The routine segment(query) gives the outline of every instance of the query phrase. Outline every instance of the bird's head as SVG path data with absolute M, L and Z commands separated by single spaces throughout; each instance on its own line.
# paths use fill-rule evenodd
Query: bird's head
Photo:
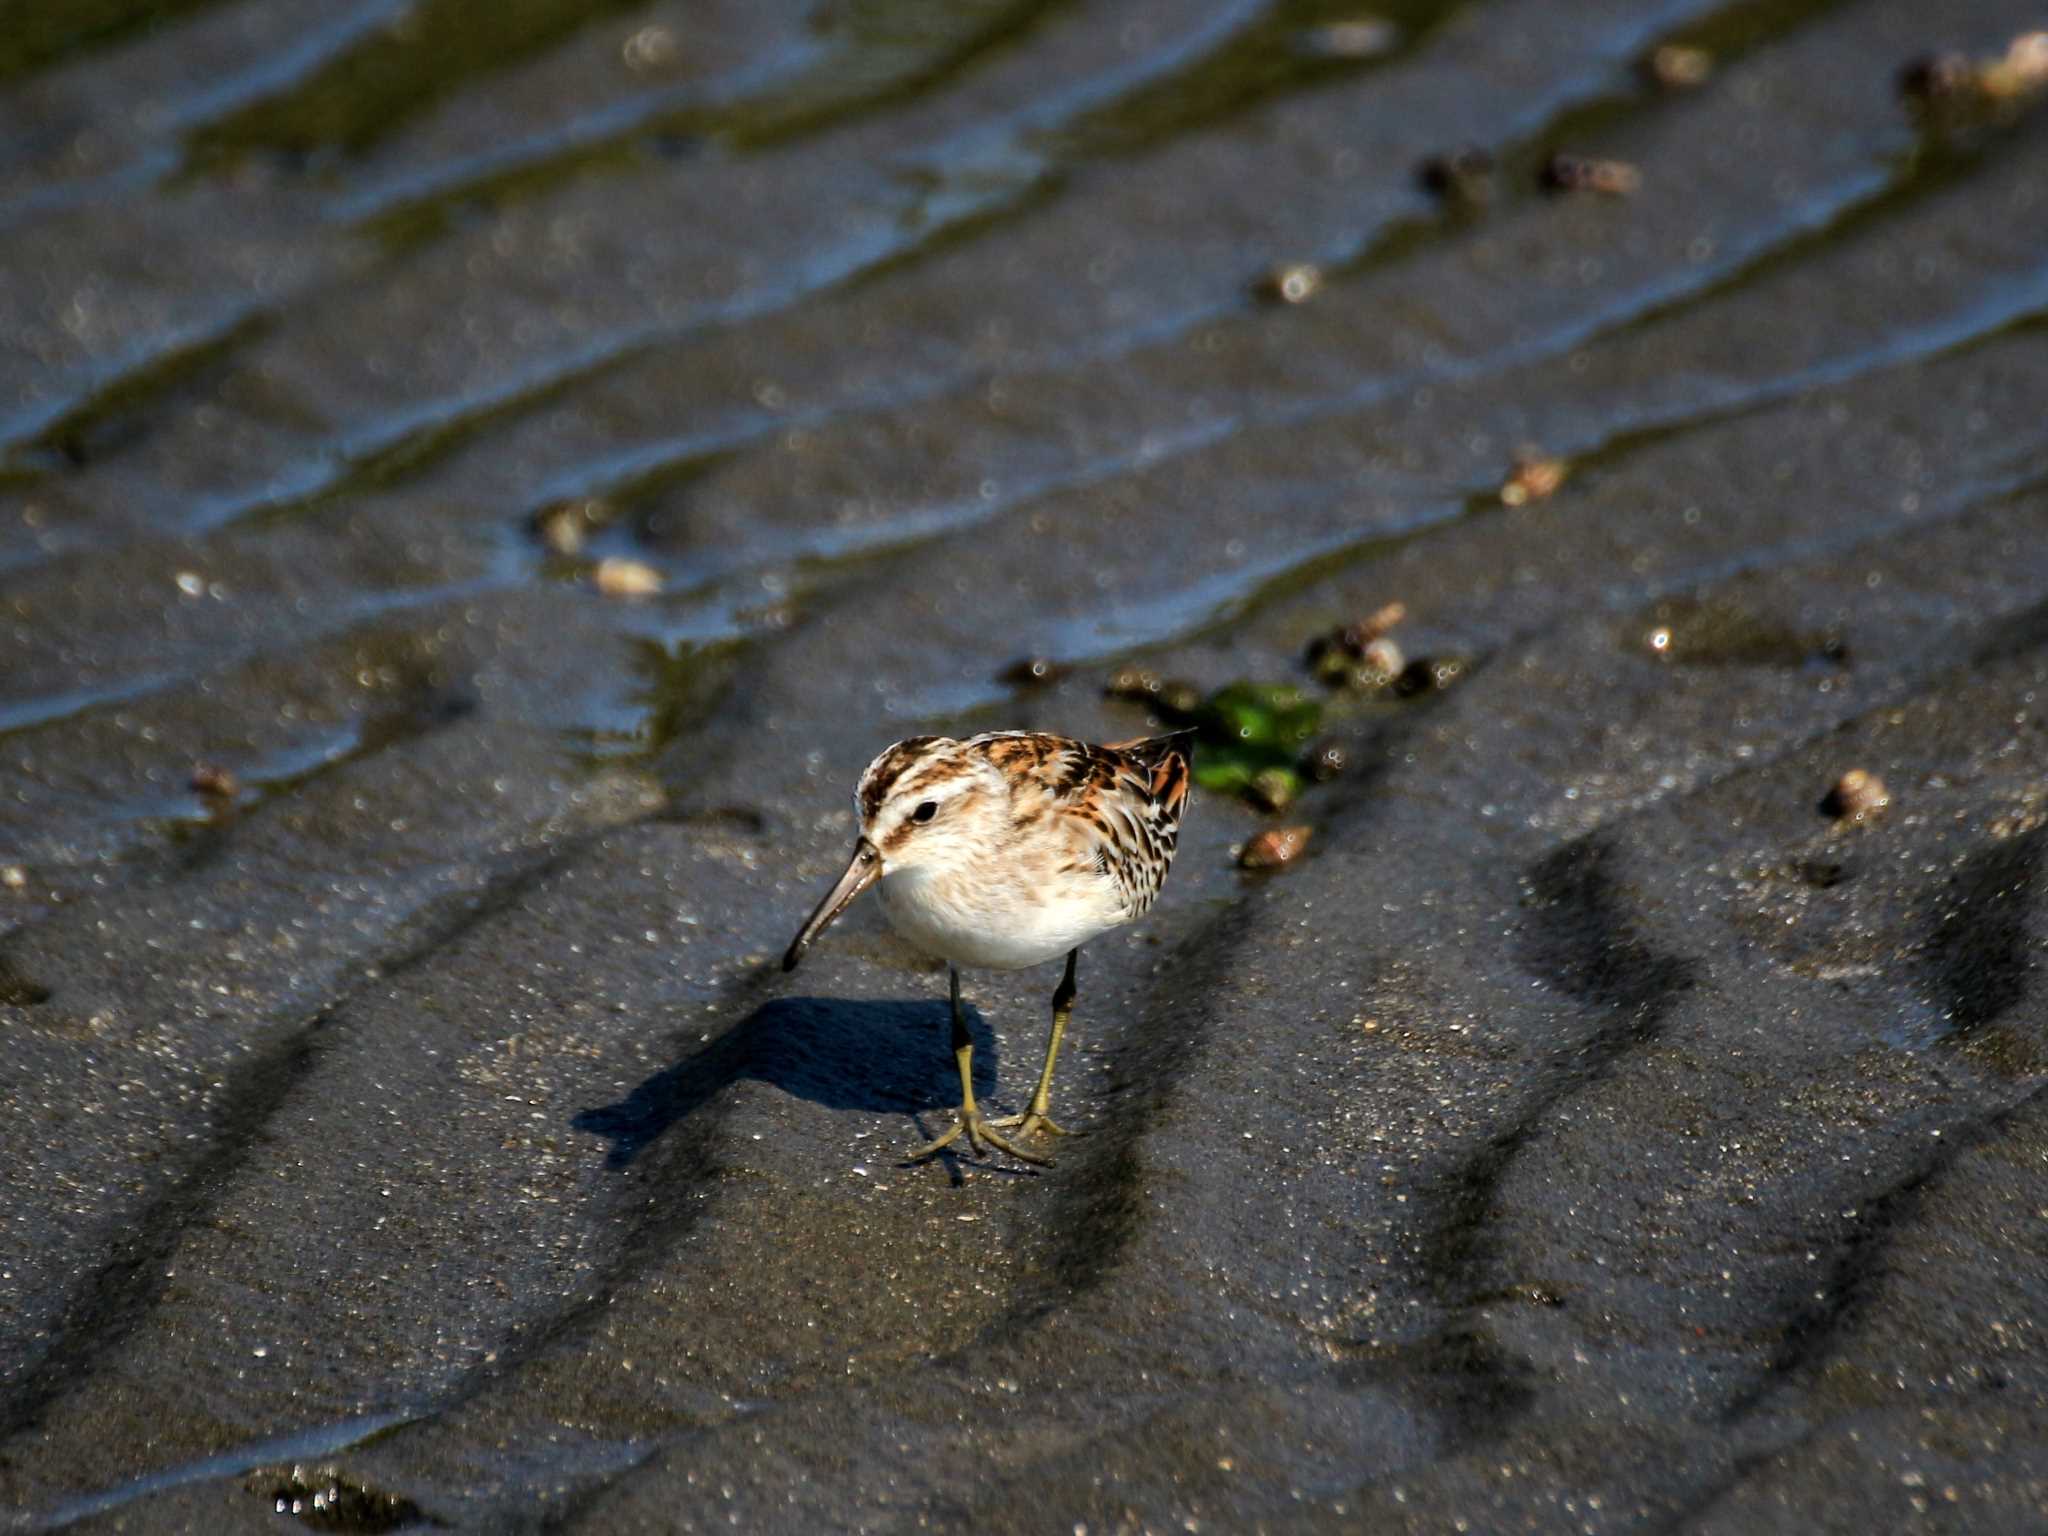
M 940 869 L 965 861 L 988 846 L 1008 811 L 1000 770 L 960 741 L 943 737 L 917 737 L 896 743 L 879 754 L 862 774 L 854 798 L 861 831 L 848 867 L 797 934 L 783 960 L 784 970 L 794 970 L 816 937 L 864 891 L 885 876 Z

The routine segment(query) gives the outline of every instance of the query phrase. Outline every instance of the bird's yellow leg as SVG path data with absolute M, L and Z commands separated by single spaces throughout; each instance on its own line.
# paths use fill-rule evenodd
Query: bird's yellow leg
M 975 1101 L 972 1084 L 972 1038 L 966 1024 L 961 1001 L 958 969 L 951 969 L 952 1029 L 954 1052 L 961 1080 L 962 1100 L 954 1126 L 936 1138 L 912 1150 L 906 1160 L 913 1162 L 925 1160 L 945 1149 L 964 1134 L 970 1147 L 977 1153 L 981 1152 L 983 1142 L 1024 1162 L 1039 1165 L 1049 1164 L 1048 1158 L 1023 1151 L 993 1131 L 981 1115 Z
M 1070 1134 L 1049 1117 L 1050 1090 L 1056 1061 L 1077 991 L 1076 974 L 1078 950 L 1069 951 L 1062 979 L 1052 999 L 1053 1018 L 1047 1050 L 1038 1084 L 1024 1113 L 992 1120 L 989 1124 L 1004 1128 L 1014 1127 L 1021 1136 L 1028 1136 L 1042 1132 L 1057 1136 Z

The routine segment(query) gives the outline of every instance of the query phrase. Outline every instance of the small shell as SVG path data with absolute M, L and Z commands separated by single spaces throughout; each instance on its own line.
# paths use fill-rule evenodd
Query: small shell
M 18 891 L 27 887 L 29 874 L 23 866 L 16 864 L 0 866 L 0 886 L 11 891 Z
M 1386 604 L 1356 623 L 1345 628 L 1341 634 L 1341 643 L 1355 654 L 1362 655 L 1367 645 L 1390 632 L 1406 618 L 1405 603 L 1394 601 Z
M 2001 58 L 1987 62 L 1977 71 L 1976 84 L 1983 95 L 1994 101 L 2004 101 L 2030 94 L 2048 84 L 2048 32 L 2030 32 L 2015 38 Z
M 573 557 L 581 553 L 590 534 L 612 522 L 616 515 L 612 505 L 598 498 L 582 497 L 554 504 L 535 514 L 533 521 L 534 532 L 547 549 L 560 556 Z
M 637 73 L 644 73 L 663 69 L 673 64 L 678 56 L 679 50 L 675 34 L 668 26 L 648 25 L 633 33 L 622 47 L 622 59 L 626 66 Z
M 1873 817 L 1891 803 L 1889 793 L 1881 778 L 1867 770 L 1856 768 L 1844 772 L 1829 790 L 1822 803 L 1822 811 L 1836 819 L 1861 822 Z
M 189 778 L 189 786 L 194 792 L 211 799 L 227 800 L 235 797 L 240 791 L 239 781 L 231 770 L 219 765 L 200 761 L 194 765 Z
M 1357 61 L 1384 57 L 1397 49 L 1402 41 L 1402 30 L 1392 22 L 1373 16 L 1362 16 L 1354 19 L 1334 22 L 1305 31 L 1296 39 L 1296 51 L 1308 58 Z
M 1311 263 L 1295 262 L 1278 265 L 1262 276 L 1254 285 L 1254 294 L 1267 301 L 1294 305 L 1306 302 L 1320 291 L 1324 283 L 1324 274 L 1319 267 Z
M 1643 63 L 1643 72 L 1650 82 L 1662 88 L 1671 90 L 1695 88 L 1702 84 L 1712 75 L 1715 57 L 1705 49 L 1672 44 L 1657 47 Z
M 1640 189 L 1642 177 L 1638 168 L 1626 161 L 1559 154 L 1551 157 L 1542 170 L 1540 180 L 1544 189 L 1556 192 L 1588 191 L 1613 196 L 1629 196 Z
M 1373 689 L 1385 687 L 1401 674 L 1406 665 L 1406 659 L 1399 647 L 1391 638 L 1382 637 L 1372 641 L 1364 647 L 1359 664 L 1353 676 L 1352 686 Z
M 1509 476 L 1500 489 L 1499 498 L 1503 504 L 1512 508 L 1547 499 L 1559 489 L 1569 475 L 1569 464 L 1565 460 L 1544 455 L 1540 449 L 1526 448 L 1519 453 Z
M 644 562 L 623 557 L 608 557 L 598 563 L 592 576 L 598 591 L 608 597 L 638 598 L 658 594 L 663 588 L 663 576 L 657 568 Z
M 1406 618 L 1405 604 L 1397 601 L 1385 604 L 1363 618 L 1333 631 L 1324 632 L 1311 640 L 1306 658 L 1311 671 L 1321 683 L 1331 687 L 1360 686 L 1359 663 L 1365 661 L 1370 669 L 1384 672 L 1388 679 L 1400 670 L 1399 651 L 1390 641 L 1376 652 L 1373 647 Z M 1378 687 L 1387 679 L 1367 680 L 1361 686 Z
M 1276 869 L 1293 862 L 1305 850 L 1313 831 L 1307 825 L 1263 830 L 1245 844 L 1239 856 L 1239 866 L 1248 869 Z
M 2018 35 L 2009 46 L 2003 62 L 2034 84 L 2048 84 L 2048 30 L 2037 30 Z
M 535 517 L 534 530 L 544 546 L 557 555 L 572 557 L 582 553 L 586 535 L 586 525 L 572 506 L 556 506 L 545 510 Z

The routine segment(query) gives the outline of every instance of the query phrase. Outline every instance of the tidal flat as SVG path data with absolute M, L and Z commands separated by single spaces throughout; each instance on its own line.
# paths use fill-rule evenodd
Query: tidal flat
M 0 1529 L 29 1531 L 944 1532 L 2025 1532 L 2048 1527 L 2048 253 L 2048 109 L 2025 74 L 2038 4 L 1893 0 L 818 0 L 16 0 L 0 39 L 0 1245 Z M 1188 718 L 1216 749 L 1159 906 L 1086 950 L 1056 1091 L 1057 1165 L 901 1164 L 956 1100 L 943 975 L 856 906 L 790 979 L 776 961 L 851 845 L 856 775 L 897 737 L 1019 727 L 1114 741 Z M 967 978 L 985 1103 L 1023 1107 L 1058 967 Z

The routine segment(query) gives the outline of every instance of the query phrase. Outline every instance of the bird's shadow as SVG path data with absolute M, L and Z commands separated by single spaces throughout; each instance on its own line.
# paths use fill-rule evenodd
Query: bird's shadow
M 827 1108 L 916 1115 L 927 1110 L 954 1108 L 960 1101 L 959 1078 L 950 1047 L 950 1005 L 944 1001 L 858 1001 L 814 996 L 771 1000 L 735 1026 L 639 1084 L 619 1103 L 579 1111 L 572 1122 L 576 1129 L 611 1139 L 608 1166 L 626 1167 L 651 1143 L 739 1079 L 754 1078 Z M 976 1097 L 992 1092 L 997 1076 L 996 1042 L 986 1022 L 971 1005 L 964 1010 L 973 1042 Z

